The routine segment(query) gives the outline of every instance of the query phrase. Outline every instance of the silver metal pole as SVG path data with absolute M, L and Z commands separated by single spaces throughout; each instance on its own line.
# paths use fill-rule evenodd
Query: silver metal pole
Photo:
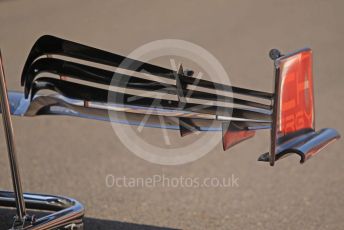
M 17 217 L 16 222 L 19 223 L 24 223 L 25 221 L 26 212 L 24 199 L 22 189 L 20 177 L 19 168 L 16 156 L 16 150 L 14 140 L 14 135 L 9 103 L 7 92 L 7 89 L 5 77 L 3 65 L 1 53 L 0 49 L 0 94 L 2 115 L 5 134 L 6 134 L 6 138 L 8 153 L 10 164 L 13 185 L 16 204 L 17 213 Z

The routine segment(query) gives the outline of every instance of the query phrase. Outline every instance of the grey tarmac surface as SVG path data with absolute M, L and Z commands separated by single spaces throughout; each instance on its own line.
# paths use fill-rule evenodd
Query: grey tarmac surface
M 268 132 L 261 132 L 254 138 L 224 153 L 220 144 L 203 158 L 188 164 L 177 166 L 161 166 L 146 162 L 129 151 L 120 141 L 109 123 L 64 117 L 15 118 L 13 120 L 16 135 L 24 190 L 37 193 L 60 194 L 73 197 L 85 204 L 87 229 L 292 229 L 344 229 L 344 157 L 342 140 L 330 146 L 320 154 L 302 165 L 298 163 L 299 159 L 295 156 L 282 160 L 273 167 L 256 161 L 259 155 L 268 149 Z M 314 49 L 315 94 L 316 100 L 316 124 L 317 128 L 334 127 L 344 134 L 343 112 L 344 86 L 344 2 L 340 0 L 318 1 L 293 0 L 231 1 L 73 1 L 14 0 L 0 2 L 0 45 L 4 58 L 8 87 L 13 90 L 20 90 L 20 74 L 28 52 L 35 40 L 43 34 L 50 34 L 126 55 L 141 45 L 154 40 L 169 38 L 186 40 L 204 47 L 220 61 L 229 75 L 232 83 L 236 85 L 268 91 L 272 90 L 272 64 L 267 55 L 270 48 L 278 48 L 283 51 L 291 51 L 306 46 Z M 137 178 L 164 175 L 168 177 L 227 177 L 233 175 L 239 178 L 239 187 L 221 188 L 186 188 L 146 187 L 134 188 L 106 187 L 105 180 L 107 174 Z M 1 130 L 0 153 L 0 188 L 11 190 L 10 174 L 4 137 Z M 149 128 L 145 134 L 150 141 L 160 137 L 161 131 Z M 173 141 L 180 141 L 175 131 L 168 131 Z M 2 217 L 0 227 L 5 229 L 7 224 Z M 1 209 L 0 215 L 10 215 Z

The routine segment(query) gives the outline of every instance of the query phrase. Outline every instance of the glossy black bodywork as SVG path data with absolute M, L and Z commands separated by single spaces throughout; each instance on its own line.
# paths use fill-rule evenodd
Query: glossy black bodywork
M 182 109 L 186 111 L 215 115 L 220 116 L 226 116 L 229 112 L 235 117 L 242 117 L 266 121 L 270 121 L 270 114 L 268 114 L 246 108 L 235 108 L 191 103 L 187 103 L 180 105 L 179 101 L 160 99 L 158 104 L 154 103 L 155 98 L 145 97 L 142 96 L 138 97 L 135 95 L 116 92 L 117 96 L 114 101 L 109 101 L 108 96 L 109 90 L 106 90 L 94 87 L 52 78 L 42 77 L 34 81 L 32 87 L 31 100 L 39 90 L 48 89 L 52 90 L 68 98 L 79 100 L 113 103 L 131 106 L 140 106 L 149 108 L 153 107 L 161 109 Z M 131 99 L 135 97 L 135 101 Z
M 112 53 L 102 50 L 63 39 L 48 35 L 46 35 L 39 38 L 34 45 L 31 50 L 23 69 L 21 79 L 21 84 L 24 85 L 27 78 L 27 74 L 32 63 L 38 58 L 44 55 L 58 55 L 70 57 L 115 67 L 119 67 L 136 72 L 147 72 L 153 75 L 168 79 L 175 80 L 176 71 L 155 65 L 128 58 L 127 57 Z M 272 98 L 273 94 L 266 92 L 225 85 L 201 79 L 190 78 L 184 75 L 179 78 L 187 84 L 194 84 L 197 80 L 197 86 L 212 89 L 224 90 L 230 92 L 258 97 L 270 100 Z
M 269 127 L 271 111 L 272 94 L 270 93 L 225 85 L 192 77 L 185 71 L 178 72 L 173 70 L 132 59 L 116 54 L 62 39 L 47 35 L 37 40 L 32 49 L 25 64 L 22 75 L 22 83 L 25 87 L 25 97 L 30 97 L 32 101 L 39 91 L 48 89 L 54 91 L 67 98 L 89 102 L 111 103 L 122 104 L 130 112 L 134 112 L 133 106 L 149 109 L 153 108 L 174 111 L 180 122 L 181 136 L 193 129 L 197 130 L 199 127 L 192 122 L 193 115 L 184 115 L 177 111 L 200 113 L 207 115 L 213 115 L 215 119 L 233 120 L 228 116 L 231 116 L 246 129 L 264 128 Z M 58 55 L 62 57 L 70 57 L 86 61 L 107 65 L 137 72 L 144 71 L 156 76 L 158 80 L 149 80 L 142 78 L 104 69 L 86 64 L 51 57 L 51 55 Z M 112 86 L 128 89 L 139 90 L 143 92 L 152 91 L 159 93 L 177 96 L 177 100 L 121 93 L 108 89 L 73 82 L 69 79 L 74 79 L 103 85 L 107 87 Z M 188 89 L 189 84 L 202 88 L 235 93 L 234 97 L 216 93 L 200 91 L 195 89 Z M 170 84 L 159 81 L 164 79 L 175 80 L 176 84 Z M 204 101 L 206 104 L 190 102 L 185 99 L 193 99 Z M 238 98 L 236 94 L 252 97 L 253 100 Z M 44 76 L 48 74 L 58 75 L 60 79 Z M 218 102 L 230 103 L 232 105 L 217 105 Z M 269 101 L 263 103 L 255 99 L 264 99 Z M 51 111 L 43 107 L 41 111 Z M 185 98 L 184 104 L 179 100 Z M 115 96 L 109 97 L 110 94 Z
M 106 85 L 107 86 L 114 86 L 131 89 L 152 91 L 164 93 L 173 95 L 177 95 L 177 89 L 176 85 L 150 80 L 115 72 L 81 64 L 54 58 L 40 58 L 31 65 L 25 73 L 26 79 L 24 84 L 25 92 L 25 96 L 28 97 L 32 84 L 36 77 L 42 73 L 50 73 L 77 79 Z M 271 105 L 245 100 L 238 98 L 195 90 L 188 90 L 185 86 L 182 90 L 183 95 L 189 98 L 196 99 L 229 102 L 241 105 L 254 107 L 268 110 L 271 109 Z M 188 83 L 180 80 L 183 84 L 187 85 Z

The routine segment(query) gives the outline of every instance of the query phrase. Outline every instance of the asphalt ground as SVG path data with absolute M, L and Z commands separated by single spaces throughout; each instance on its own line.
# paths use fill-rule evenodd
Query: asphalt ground
M 220 145 L 199 160 L 179 166 L 163 166 L 150 163 L 136 156 L 122 144 L 109 123 L 66 117 L 43 117 L 33 118 L 13 117 L 24 191 L 37 193 L 58 194 L 74 197 L 85 205 L 87 229 L 282 229 L 344 229 L 344 211 L 343 140 L 338 141 L 301 166 L 298 157 L 294 156 L 282 160 L 273 167 L 256 161 L 259 155 L 267 151 L 269 132 L 259 132 L 257 136 L 225 152 Z M 8 89 L 21 91 L 20 74 L 27 55 L 34 41 L 41 35 L 50 34 L 126 55 L 144 43 L 160 39 L 182 39 L 201 46 L 213 54 L 221 63 L 229 75 L 232 84 L 267 91 L 272 91 L 272 64 L 267 55 L 272 47 L 286 52 L 307 46 L 314 50 L 316 128 L 333 127 L 343 134 L 344 61 L 344 4 L 342 0 L 318 1 L 293 0 L 283 1 L 116 1 L 46 1 L 15 0 L 0 2 L 0 46 L 4 58 Z M 238 186 L 202 188 L 168 187 L 107 187 L 105 181 L 107 174 L 119 177 L 146 178 L 161 175 L 171 178 L 180 177 L 200 178 L 213 177 L 221 178 L 234 176 L 238 178 Z M 0 188 L 6 190 L 12 190 L 4 137 L 0 139 Z M 146 140 L 154 141 L 162 134 L 155 129 L 146 129 Z M 175 131 L 167 131 L 172 140 L 178 144 L 179 138 Z M 1 209 L 0 215 L 12 216 L 5 210 Z M 9 223 L 2 221 L 1 228 L 5 230 Z

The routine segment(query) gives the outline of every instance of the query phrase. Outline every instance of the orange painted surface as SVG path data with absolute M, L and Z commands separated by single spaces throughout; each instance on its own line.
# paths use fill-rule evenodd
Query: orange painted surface
M 312 50 L 307 50 L 282 60 L 281 59 L 280 68 L 281 77 L 280 92 L 279 117 L 278 123 L 279 127 L 278 132 L 283 135 L 306 128 L 314 128 L 314 119 L 313 86 L 312 63 Z

